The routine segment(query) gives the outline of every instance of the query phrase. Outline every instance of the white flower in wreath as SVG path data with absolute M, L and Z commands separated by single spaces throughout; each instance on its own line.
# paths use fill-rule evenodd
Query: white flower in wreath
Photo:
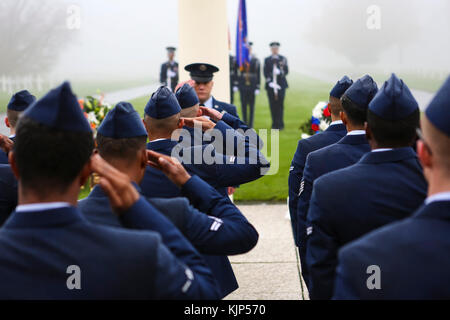
M 325 131 L 329 126 L 329 125 L 326 121 L 322 120 L 321 119 L 319 127 L 321 131 Z
M 302 133 L 301 136 L 302 139 L 306 139 L 310 137 L 311 136 L 305 133 Z
M 91 124 L 92 123 L 98 124 L 100 122 L 97 119 L 95 112 L 92 111 L 88 113 L 88 120 Z
M 312 112 L 312 116 L 313 116 L 318 119 L 320 119 L 321 118 L 323 113 L 322 111 L 322 107 L 321 105 L 317 105 L 313 110 Z

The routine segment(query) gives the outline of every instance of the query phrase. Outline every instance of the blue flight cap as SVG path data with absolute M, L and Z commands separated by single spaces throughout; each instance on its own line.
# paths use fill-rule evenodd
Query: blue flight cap
M 48 92 L 45 96 L 35 102 L 25 111 L 23 115 L 37 122 L 46 126 L 64 131 L 83 132 L 92 132 L 90 125 L 83 113 L 76 96 L 72 92 L 69 81 L 64 83 Z
M 183 109 L 192 107 L 199 103 L 199 100 L 197 95 L 194 89 L 189 84 L 185 83 L 184 85 L 177 90 L 175 95 L 178 101 L 181 108 Z
M 219 70 L 220 69 L 213 65 L 205 63 L 195 63 L 185 66 L 185 70 L 191 73 L 190 74 L 191 79 L 197 82 L 204 83 L 210 82 L 213 78 L 213 74 L 219 71 Z
M 450 102 L 450 77 L 448 77 L 431 102 L 425 111 L 425 114 L 429 121 L 439 130 L 445 134 L 450 138 L 450 114 L 449 110 Z
M 378 91 L 378 87 L 375 81 L 374 81 L 370 75 L 366 75 L 361 78 L 357 80 L 345 91 L 344 95 L 346 96 L 359 107 L 366 110 L 370 102 Z
M 139 115 L 130 103 L 126 102 L 119 102 L 113 109 L 109 111 L 99 127 L 97 133 L 103 136 L 116 139 L 131 138 L 144 136 L 148 136 L 146 130 Z
M 333 88 L 330 93 L 330 96 L 340 99 L 341 97 L 344 93 L 353 83 L 353 81 L 346 75 L 339 80 Z
M 12 110 L 21 112 L 28 108 L 31 104 L 35 102 L 36 100 L 35 96 L 31 95 L 27 90 L 23 90 L 14 94 L 8 104 L 7 107 L 8 110 Z
M 167 118 L 180 112 L 181 108 L 176 97 L 169 88 L 165 86 L 161 86 L 157 91 L 153 93 L 150 99 L 145 108 L 145 114 L 152 118 L 158 119 L 162 119 Z
M 419 108 L 418 104 L 406 84 L 393 73 L 390 78 L 386 81 L 378 92 L 369 104 L 369 109 L 375 114 L 383 119 L 393 121 L 405 119 Z

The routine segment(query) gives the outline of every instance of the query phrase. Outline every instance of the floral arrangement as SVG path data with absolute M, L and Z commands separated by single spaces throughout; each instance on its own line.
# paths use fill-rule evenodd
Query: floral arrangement
M 109 111 L 113 107 L 104 101 L 104 95 L 102 94 L 99 99 L 95 98 L 96 97 L 89 96 L 84 99 L 80 99 L 79 102 L 81 108 L 84 112 L 84 114 L 89 122 L 95 134 L 97 129 Z
M 299 129 L 303 132 L 302 134 L 302 138 L 306 138 L 310 136 L 326 130 L 331 122 L 331 114 L 329 110 L 329 104 L 326 102 L 319 102 L 313 109 L 311 118 L 307 121 L 301 125 Z

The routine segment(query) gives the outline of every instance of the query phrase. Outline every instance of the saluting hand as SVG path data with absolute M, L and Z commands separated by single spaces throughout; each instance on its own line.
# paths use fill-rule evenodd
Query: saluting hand
M 216 124 L 212 121 L 206 118 L 202 117 L 197 117 L 195 118 L 181 118 L 184 120 L 184 124 L 189 127 L 193 127 L 192 128 L 201 126 L 203 132 L 204 131 L 214 128 Z
M 191 177 L 191 176 L 179 161 L 178 159 L 161 154 L 151 150 L 147 150 L 148 164 L 153 167 L 162 171 L 173 183 L 179 187 L 182 187 Z
M 201 115 L 204 116 L 208 116 L 214 121 L 219 121 L 222 119 L 223 115 L 222 113 L 214 109 L 202 106 L 200 106 Z
M 14 142 L 6 136 L 1 134 L 0 135 L 0 147 L 5 153 L 9 153 L 12 149 L 14 144 Z
M 112 207 L 115 212 L 120 215 L 123 212 L 129 209 L 133 204 L 137 202 L 140 196 L 136 188 L 132 185 L 129 177 L 109 164 L 97 154 L 96 154 L 91 157 L 91 169 L 100 176 L 99 184 L 108 196 Z

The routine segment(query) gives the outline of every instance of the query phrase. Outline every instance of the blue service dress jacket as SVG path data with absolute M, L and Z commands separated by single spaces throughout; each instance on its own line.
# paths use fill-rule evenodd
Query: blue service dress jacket
M 18 188 L 17 181 L 9 165 L 5 165 L 1 164 L 0 167 L 0 226 L 4 225 L 3 224 L 14 210 L 17 205 L 18 197 Z
M 213 188 L 196 176 L 192 176 L 181 189 L 182 197 L 169 199 L 165 198 L 146 198 L 150 203 L 173 223 L 200 253 L 214 255 L 230 255 L 246 253 L 254 247 L 258 240 L 258 233 L 233 203 L 229 199 L 222 196 Z M 121 227 L 120 219 L 113 213 L 107 196 L 99 186 L 95 186 L 87 198 L 79 201 L 78 206 L 88 221 L 108 226 Z
M 228 103 L 219 101 L 217 100 L 213 97 L 212 100 L 213 107 L 214 109 L 219 111 L 220 112 L 224 112 L 224 111 L 231 114 L 233 116 L 239 118 L 239 115 L 238 115 L 236 106 L 233 105 Z
M 189 134 L 187 137 L 181 134 L 179 141 L 181 146 L 186 147 L 193 147 L 198 145 L 214 143 L 215 139 L 213 135 L 204 132 L 199 128 L 195 128 L 184 126 L 183 129 L 187 130 Z M 222 121 L 233 129 L 236 130 L 240 130 L 240 133 L 245 135 L 254 141 L 249 141 L 258 147 L 258 149 L 261 149 L 263 145 L 262 141 L 253 129 L 249 128 L 243 121 L 227 112 L 225 112 L 222 117 L 221 121 Z M 234 150 L 230 150 L 229 149 L 227 153 L 226 139 L 222 139 L 221 148 L 222 148 L 220 153 L 230 155 L 234 155 Z M 221 132 L 220 127 L 220 120 L 219 123 L 219 127 L 218 131 Z
M 345 136 L 347 132 L 344 124 L 340 123 L 340 124 L 331 125 L 324 131 L 314 135 L 306 139 L 302 139 L 298 141 L 298 145 L 292 161 L 291 163 L 288 180 L 289 188 L 289 209 L 290 215 L 294 238 L 297 246 L 299 246 L 297 232 L 297 211 L 300 186 L 307 157 L 309 153 L 324 147 L 335 143 Z
M 177 229 L 149 203 L 142 196 L 130 209 L 121 216 L 122 224 L 129 228 L 141 228 L 146 230 L 129 230 L 102 226 L 88 222 L 78 208 L 70 206 L 52 209 L 43 209 L 35 211 L 15 211 L 0 230 L 0 299 L 217 299 L 219 295 L 217 284 L 211 272 L 199 254 Z M 78 282 L 79 286 L 72 286 Z M 72 276 L 79 278 L 74 280 Z
M 340 250 L 334 293 L 334 299 L 432 299 L 450 299 L 450 257 L 448 253 L 450 249 L 450 198 L 449 200 L 432 202 L 423 206 L 411 217 L 376 230 L 365 236 L 347 245 Z M 374 287 L 376 278 L 368 278 L 379 276 L 379 287 Z
M 315 181 L 309 209 L 307 216 L 307 246 L 306 259 L 309 275 L 309 282 L 310 298 L 315 299 L 331 299 L 333 291 L 338 250 L 347 243 L 356 239 L 373 230 L 393 222 L 410 216 L 423 202 L 426 196 L 427 186 L 423 173 L 415 152 L 409 147 L 379 152 L 370 152 L 363 156 L 359 162 L 352 166 L 326 174 Z

